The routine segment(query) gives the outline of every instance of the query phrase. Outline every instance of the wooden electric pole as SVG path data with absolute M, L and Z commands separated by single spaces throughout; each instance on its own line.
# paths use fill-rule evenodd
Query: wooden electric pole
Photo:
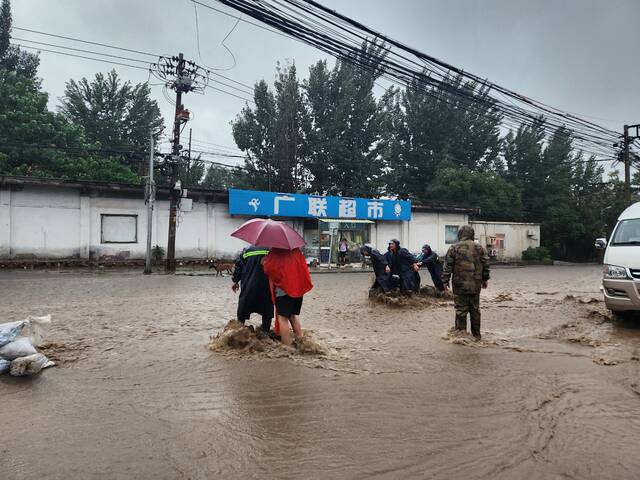
M 180 140 L 181 126 L 189 120 L 190 116 L 189 111 L 185 109 L 182 103 L 182 94 L 194 91 L 204 93 L 209 81 L 209 71 L 184 58 L 181 52 L 178 56 L 168 57 L 160 57 L 157 63 L 152 64 L 150 70 L 155 77 L 164 82 L 166 87 L 173 89 L 176 93 L 175 111 L 171 154 L 167 160 L 167 165 L 170 169 L 170 183 L 169 188 L 170 206 L 166 266 L 166 273 L 175 273 L 176 264 L 175 251 L 177 220 L 177 214 L 180 199 L 182 195 L 182 189 L 178 178 L 179 168 L 182 161 Z
M 184 57 L 180 52 L 175 69 L 176 80 L 173 85 L 176 91 L 175 114 L 174 119 L 173 138 L 171 162 L 170 197 L 170 204 L 167 251 L 166 265 L 165 269 L 167 273 L 174 273 L 176 268 L 175 251 L 176 229 L 178 203 L 182 192 L 176 187 L 181 147 L 180 142 L 180 130 L 182 122 L 181 114 L 183 109 L 182 100 L 183 89 L 181 80 L 184 74 Z

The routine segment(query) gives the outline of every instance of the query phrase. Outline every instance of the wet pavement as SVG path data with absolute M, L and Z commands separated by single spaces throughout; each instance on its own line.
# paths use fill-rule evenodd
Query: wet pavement
M 0 320 L 7 321 L 51 313 L 53 318 L 45 352 L 60 364 L 33 378 L 0 377 L 1 412 L 0 477 L 4 479 L 209 479 L 216 478 L 481 479 L 634 479 L 640 469 L 640 320 L 611 321 L 601 301 L 599 266 L 497 268 L 482 298 L 483 340 L 475 344 L 446 333 L 454 321 L 451 302 L 400 307 L 375 303 L 368 299 L 369 274 L 315 275 L 315 289 L 303 300 L 302 325 L 327 354 L 305 355 L 273 348 L 262 352 L 210 351 L 209 342 L 235 314 L 236 302 L 229 277 L 143 276 L 133 272 L 0 272 Z

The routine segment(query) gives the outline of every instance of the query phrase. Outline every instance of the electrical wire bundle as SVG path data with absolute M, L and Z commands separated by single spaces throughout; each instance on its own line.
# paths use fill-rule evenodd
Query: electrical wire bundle
M 312 0 L 216 0 L 221 3 L 267 26 L 269 31 L 275 31 L 325 52 L 339 59 L 351 62 L 394 83 L 410 88 L 420 88 L 427 94 L 443 99 L 440 91 L 468 106 L 480 102 L 484 103 L 492 110 L 500 112 L 504 125 L 511 128 L 533 125 L 543 119 L 543 128 L 548 139 L 560 126 L 570 130 L 575 147 L 587 154 L 614 159 L 617 153 L 613 144 L 619 141 L 620 134 L 569 112 L 555 108 L 465 71 L 391 38 Z M 384 48 L 384 55 L 375 57 L 361 48 L 364 42 L 376 42 Z M 460 78 L 466 87 L 460 89 L 450 80 Z M 191 0 L 199 5 L 219 11 L 206 3 Z

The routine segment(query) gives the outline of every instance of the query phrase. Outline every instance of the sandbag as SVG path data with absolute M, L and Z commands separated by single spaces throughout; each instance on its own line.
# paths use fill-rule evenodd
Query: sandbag
M 24 357 L 38 353 L 31 342 L 31 339 L 27 337 L 17 337 L 19 338 L 0 348 L 0 357 L 9 360 L 13 360 L 20 357 Z
M 18 376 L 33 375 L 39 373 L 44 368 L 54 365 L 46 356 L 40 353 L 34 354 L 18 358 L 11 362 L 9 373 L 13 376 Z
M 37 346 L 41 344 L 45 329 L 50 325 L 51 321 L 51 315 L 47 315 L 39 317 L 30 316 L 25 320 L 26 324 L 22 331 L 21 336 L 26 336 L 30 338 L 32 345 Z
M 32 345 L 38 345 L 42 342 L 43 331 L 51 322 L 51 316 L 49 315 L 40 317 L 30 316 L 24 320 L 0 324 L 0 348 L 20 337 L 28 337 L 30 340 Z
M 0 324 L 0 348 L 7 344 L 15 340 L 21 334 L 23 329 L 25 325 L 25 321 L 24 320 L 18 321 Z
M 10 368 L 10 361 L 2 358 L 0 358 L 0 374 L 6 373 Z

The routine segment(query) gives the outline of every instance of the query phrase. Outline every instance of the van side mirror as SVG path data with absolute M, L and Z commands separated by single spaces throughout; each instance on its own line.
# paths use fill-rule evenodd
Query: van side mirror
M 595 240 L 595 248 L 599 250 L 602 250 L 606 249 L 607 245 L 607 241 L 606 238 L 599 238 Z

